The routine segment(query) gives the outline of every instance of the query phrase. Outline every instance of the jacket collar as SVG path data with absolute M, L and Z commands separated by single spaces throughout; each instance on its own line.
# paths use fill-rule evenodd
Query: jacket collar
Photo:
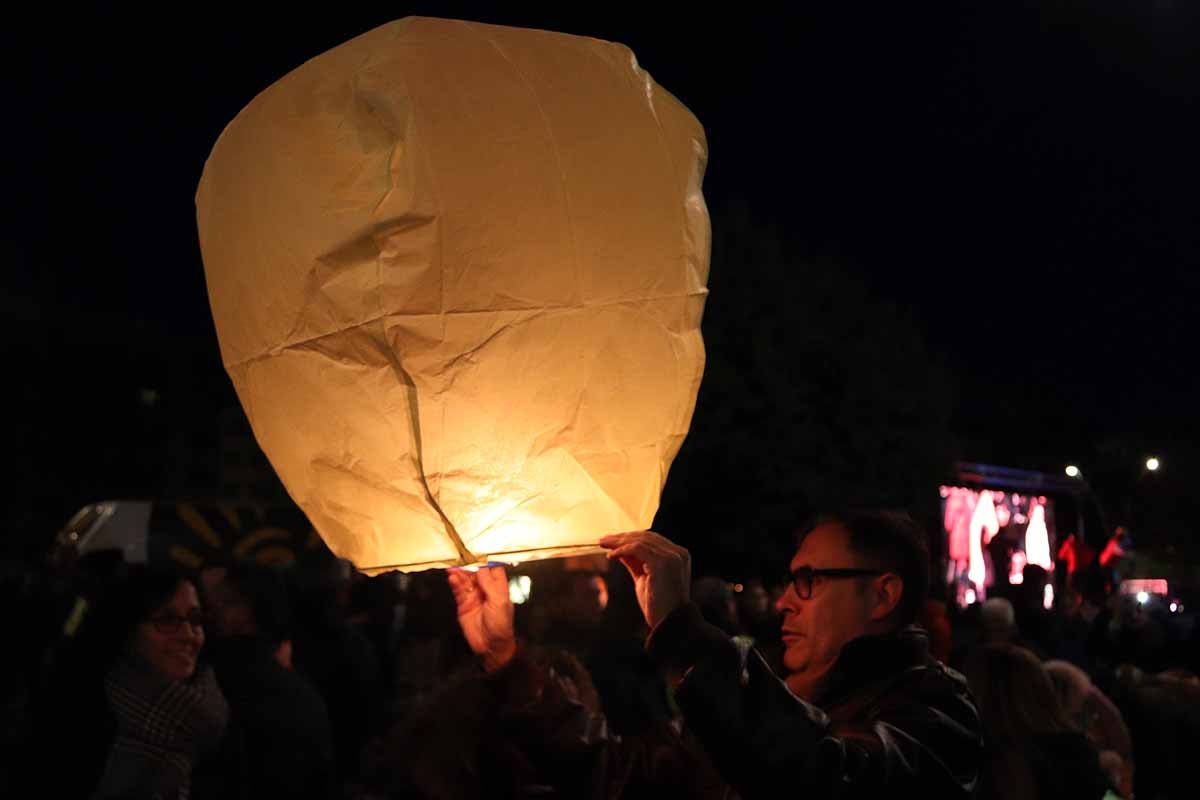
M 886 634 L 859 637 L 847 643 L 830 673 L 828 682 L 821 693 L 820 701 L 826 703 L 834 702 L 869 685 L 898 675 L 912 668 L 926 665 L 930 660 L 928 634 L 922 629 L 914 625 Z

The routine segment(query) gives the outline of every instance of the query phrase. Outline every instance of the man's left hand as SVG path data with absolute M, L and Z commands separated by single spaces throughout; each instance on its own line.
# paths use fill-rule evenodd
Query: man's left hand
M 689 598 L 691 574 L 690 553 L 654 531 L 639 531 L 605 536 L 599 542 L 600 546 L 609 550 L 608 558 L 620 560 L 629 571 L 634 581 L 636 594 L 646 622 L 652 630 L 675 609 L 687 603 Z

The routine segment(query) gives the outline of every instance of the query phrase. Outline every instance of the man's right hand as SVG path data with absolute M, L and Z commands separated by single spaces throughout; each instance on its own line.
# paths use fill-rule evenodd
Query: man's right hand
M 451 569 L 448 573 L 448 579 L 456 601 L 459 624 L 472 651 L 481 656 L 486 670 L 492 672 L 502 667 L 511 660 L 516 650 L 513 620 L 514 610 L 509 595 L 507 575 L 504 566 L 484 567 L 474 571 Z

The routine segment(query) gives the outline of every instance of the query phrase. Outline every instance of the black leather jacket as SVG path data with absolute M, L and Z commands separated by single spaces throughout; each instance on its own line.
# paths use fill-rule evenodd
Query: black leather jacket
M 861 797 L 968 798 L 972 794 L 981 764 L 983 743 L 979 718 L 963 677 L 929 656 L 926 632 L 913 626 L 888 635 L 858 638 L 846 644 L 823 693 L 813 704 L 795 697 L 757 654 L 708 624 L 691 604 L 676 610 L 656 628 L 647 644 L 651 656 L 663 666 L 685 675 L 676 695 L 687 726 L 704 746 L 721 775 L 747 800 L 762 797 Z

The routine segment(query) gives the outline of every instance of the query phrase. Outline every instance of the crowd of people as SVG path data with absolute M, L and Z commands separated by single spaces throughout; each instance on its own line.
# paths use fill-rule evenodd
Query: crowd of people
M 114 550 L 51 566 L 5 563 L 3 607 L 12 646 L 5 660 L 2 795 L 74 798 L 658 798 L 861 797 L 897 790 L 904 796 L 1174 799 L 1192 795 L 1183 760 L 1200 737 L 1199 638 L 1189 619 L 1095 584 L 1061 584 L 1054 607 L 1045 609 L 1043 585 L 1054 576 L 1030 565 L 1024 582 L 964 610 L 946 606 L 932 589 L 925 534 L 904 515 L 866 511 L 822 516 L 803 528 L 782 579 L 692 576 L 689 551 L 653 532 L 626 533 L 601 540 L 608 558 L 538 563 L 507 571 L 501 566 L 366 578 L 326 552 L 280 568 L 233 562 L 184 571 L 128 563 Z

